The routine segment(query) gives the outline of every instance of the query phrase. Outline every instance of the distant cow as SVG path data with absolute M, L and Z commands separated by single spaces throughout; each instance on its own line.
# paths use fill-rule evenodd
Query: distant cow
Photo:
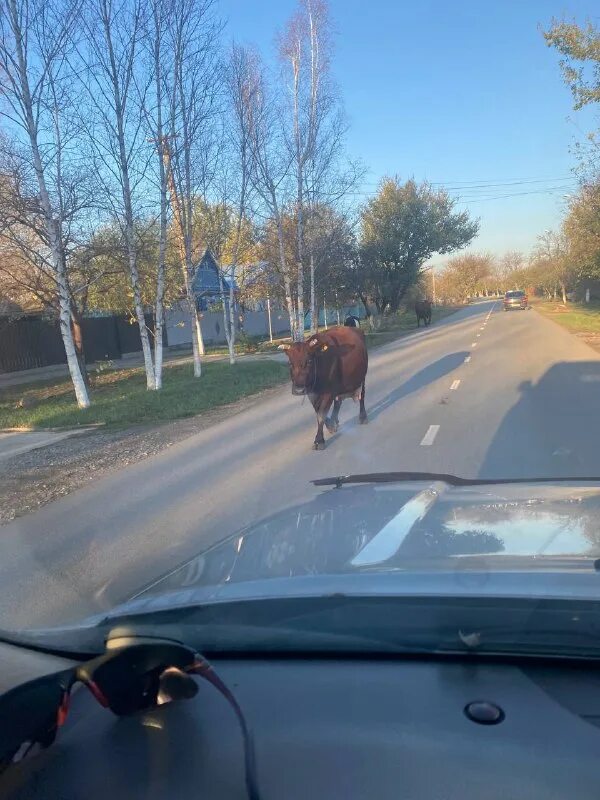
M 293 395 L 308 395 L 316 413 L 318 426 L 313 449 L 320 450 L 325 448 L 323 429 L 324 423 L 331 434 L 338 430 L 340 406 L 343 400 L 350 397 L 360 401 L 359 421 L 363 424 L 368 422 L 365 406 L 365 381 L 368 365 L 368 359 L 364 335 L 361 330 L 354 327 L 340 326 L 316 334 L 307 341 L 280 345 L 280 349 L 285 350 L 289 360 Z M 333 403 L 332 416 L 327 416 Z
M 419 326 L 422 319 L 426 327 L 431 323 L 432 313 L 432 303 L 428 300 L 420 300 L 415 303 L 415 309 L 418 328 Z
M 359 318 L 354 315 L 349 315 L 345 318 L 344 325 L 350 327 L 360 328 L 360 322 Z

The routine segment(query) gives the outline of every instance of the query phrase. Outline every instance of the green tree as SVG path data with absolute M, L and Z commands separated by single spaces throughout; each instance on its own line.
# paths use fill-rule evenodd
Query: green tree
M 600 30 L 590 22 L 583 26 L 573 23 L 554 21 L 550 29 L 543 34 L 548 46 L 555 48 L 563 57 L 560 64 L 565 82 L 571 90 L 573 95 L 575 108 L 580 109 L 587 105 L 600 102 Z
M 573 262 L 578 264 L 582 278 L 600 279 L 600 180 L 592 184 L 584 186 L 570 204 L 569 210 L 563 226 L 564 233 L 569 243 L 569 249 Z
M 445 191 L 433 189 L 428 183 L 417 184 L 413 179 L 402 184 L 398 178 L 384 178 L 377 194 L 367 205 L 362 214 L 362 232 L 360 246 L 359 288 L 362 295 L 368 295 L 380 313 L 397 310 L 408 289 L 417 282 L 422 265 L 435 253 L 443 254 L 458 250 L 469 244 L 478 233 L 479 223 L 469 218 L 468 212 L 454 211 L 455 202 Z
M 549 47 L 554 48 L 562 57 L 560 65 L 564 81 L 571 91 L 575 110 L 600 103 L 600 29 L 591 22 L 581 25 L 575 23 L 555 20 L 549 30 L 544 33 L 544 37 Z M 578 143 L 577 148 L 583 174 L 597 176 L 600 156 L 600 143 L 597 132 L 591 132 L 587 138 L 587 143 Z

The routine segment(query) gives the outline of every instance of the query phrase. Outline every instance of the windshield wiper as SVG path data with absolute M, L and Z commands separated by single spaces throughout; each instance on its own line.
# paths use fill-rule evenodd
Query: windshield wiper
M 461 487 L 480 486 L 500 484 L 516 484 L 570 482 L 600 482 L 600 477 L 547 477 L 525 478 L 484 478 L 470 479 L 450 474 L 429 472 L 398 471 L 371 473 L 337 476 L 311 480 L 314 486 L 334 486 L 339 489 L 343 484 L 364 483 L 385 483 L 423 481 L 437 481 L 446 483 L 452 486 Z

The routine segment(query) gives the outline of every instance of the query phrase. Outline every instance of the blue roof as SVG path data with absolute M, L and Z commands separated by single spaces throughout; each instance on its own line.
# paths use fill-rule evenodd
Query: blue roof
M 219 268 L 216 260 L 208 248 L 197 266 L 192 281 L 192 287 L 194 294 L 201 296 L 204 295 L 221 295 L 221 288 L 219 278 Z M 224 267 L 220 270 L 223 276 L 223 288 L 228 292 L 231 282 L 231 267 Z M 234 281 L 233 286 L 236 292 L 239 288 L 237 282 Z
M 216 261 L 211 252 L 207 249 L 196 268 L 192 282 L 192 288 L 195 294 L 220 294 L 221 292 L 219 277 L 218 266 Z

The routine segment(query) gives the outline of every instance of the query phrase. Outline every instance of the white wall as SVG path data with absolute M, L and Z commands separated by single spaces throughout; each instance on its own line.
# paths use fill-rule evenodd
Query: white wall
M 165 320 L 168 346 L 175 346 L 191 344 L 192 338 L 192 326 L 190 312 L 181 304 L 165 311 Z M 204 339 L 206 343 L 225 343 L 224 324 L 222 312 L 202 312 L 201 322 Z M 244 313 L 244 331 L 251 336 L 263 336 L 268 337 L 268 321 L 267 312 L 257 311 Z M 289 332 L 289 320 L 286 312 L 279 309 L 272 309 L 271 315 L 272 329 L 274 335 Z
M 165 311 L 165 320 L 168 346 L 181 346 L 192 343 L 192 331 L 191 316 L 183 303 Z M 207 344 L 217 344 L 226 342 L 222 312 L 202 312 L 202 318 L 201 322 L 204 339 Z M 266 311 L 247 311 L 244 315 L 244 330 L 248 336 L 261 336 L 268 337 L 268 317 Z M 282 309 L 272 308 L 271 313 L 272 330 L 274 335 L 289 333 L 289 319 L 286 311 Z M 342 325 L 345 317 L 349 312 L 363 318 L 364 314 L 358 306 L 340 308 L 340 322 Z M 329 327 L 337 324 L 337 315 L 335 309 L 327 308 L 327 321 Z M 324 326 L 324 316 L 322 308 L 319 315 L 319 325 Z

